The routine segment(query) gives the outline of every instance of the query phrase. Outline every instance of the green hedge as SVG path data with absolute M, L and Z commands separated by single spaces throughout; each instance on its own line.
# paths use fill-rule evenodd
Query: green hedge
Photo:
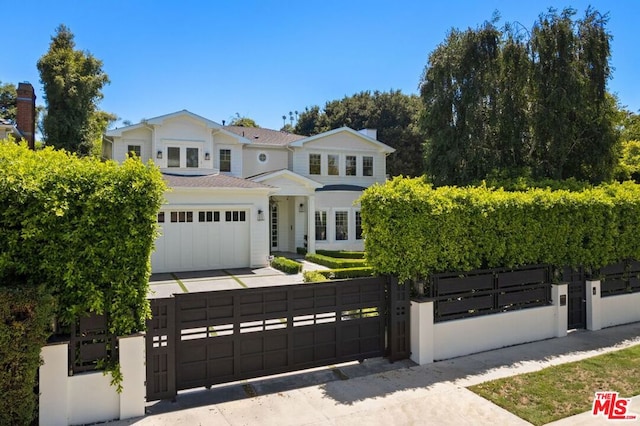
M 67 323 L 88 312 L 109 313 L 109 328 L 112 333 L 121 335 L 144 330 L 146 319 L 150 313 L 147 299 L 150 258 L 157 232 L 156 215 L 163 200 L 165 185 L 159 170 L 155 166 L 142 164 L 138 159 L 130 159 L 119 165 L 111 161 L 103 162 L 93 158 L 82 158 L 49 148 L 39 151 L 31 151 L 24 145 L 3 141 L 0 145 L 0 284 L 6 286 L 36 286 L 43 283 L 58 300 L 58 318 Z
M 314 271 L 316 270 L 312 271 L 307 271 L 303 272 L 303 282 L 307 283 L 314 282 L 321 282 L 326 281 L 329 279 L 327 277 L 320 273 L 320 271 Z
M 352 278 L 369 277 L 374 274 L 374 269 L 368 265 L 364 267 L 343 268 L 335 269 L 322 270 L 316 271 L 320 274 L 330 279 L 341 279 Z
M 275 257 L 271 263 L 271 266 L 274 268 L 289 274 L 296 274 L 302 271 L 302 264 L 293 260 L 283 257 Z
M 40 365 L 40 352 L 50 334 L 51 317 L 54 308 L 52 296 L 43 287 L 21 288 L 17 289 L 0 287 L 0 395 L 0 425 L 29 425 L 36 416 L 36 410 L 38 397 L 34 390 L 37 384 L 37 372 Z
M 316 253 L 322 255 L 335 258 L 356 259 L 365 259 L 365 253 L 358 251 L 342 251 L 320 250 L 316 250 Z
M 640 259 L 640 186 L 630 182 L 608 184 L 573 192 L 566 190 L 536 189 L 509 192 L 484 186 L 463 188 L 445 187 L 434 189 L 421 179 L 396 178 L 384 185 L 376 185 L 366 190 L 360 199 L 367 260 L 377 273 L 398 275 L 401 280 L 427 276 L 432 273 L 452 271 L 466 271 L 480 268 L 511 267 L 530 264 L 579 265 L 596 268 L 630 258 Z
M 343 259 L 331 257 L 320 254 L 306 254 L 305 259 L 311 262 L 325 266 L 329 268 L 335 269 L 344 268 L 359 267 L 366 266 L 366 259 Z

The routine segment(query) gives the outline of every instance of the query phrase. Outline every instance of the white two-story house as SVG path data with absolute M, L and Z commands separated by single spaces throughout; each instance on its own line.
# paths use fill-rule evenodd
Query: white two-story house
M 376 131 L 369 129 L 358 131 L 345 127 L 309 137 L 267 129 L 224 126 L 184 110 L 146 120 L 137 124 L 108 131 L 104 137 L 103 152 L 105 157 L 121 162 L 129 155 L 137 155 L 144 163 L 151 159 L 160 169 L 170 189 L 165 195 L 166 201 L 158 215 L 161 236 L 157 239 L 152 261 L 152 272 L 169 272 L 265 266 L 271 252 L 295 252 L 297 247 L 306 247 L 310 253 L 318 249 L 345 250 L 362 250 L 364 246 L 358 200 L 363 190 L 377 182 L 384 183 L 386 175 L 386 156 L 395 150 L 376 139 Z

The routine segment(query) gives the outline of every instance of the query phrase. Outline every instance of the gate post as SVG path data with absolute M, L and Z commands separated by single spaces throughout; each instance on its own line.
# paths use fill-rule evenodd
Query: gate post
M 391 276 L 387 278 L 388 298 L 388 350 L 387 348 L 389 362 L 410 358 L 410 291 L 408 283 L 400 283 L 396 277 Z

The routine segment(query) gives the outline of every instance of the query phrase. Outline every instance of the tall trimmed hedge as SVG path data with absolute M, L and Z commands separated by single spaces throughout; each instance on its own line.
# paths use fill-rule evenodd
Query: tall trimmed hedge
M 576 191 L 543 189 L 510 192 L 486 187 L 442 187 L 435 189 L 421 179 L 396 178 L 389 182 L 368 188 L 360 199 L 367 261 L 379 273 L 397 274 L 401 279 L 425 277 L 432 273 L 452 271 L 466 271 L 479 268 L 510 267 L 529 264 L 580 265 L 596 268 L 630 258 L 640 259 L 640 186 L 630 182 L 608 184 Z
M 40 364 L 40 353 L 49 335 L 48 331 L 54 306 L 53 299 L 43 287 L 20 288 L 20 289 L 0 287 L 0 396 L 0 425 L 29 425 L 36 416 L 37 398 L 34 389 L 37 383 L 37 371 Z
M 81 158 L 50 149 L 34 152 L 21 145 L 5 141 L 0 143 L 0 284 L 4 286 L 37 286 L 43 284 L 58 299 L 58 317 L 67 322 L 88 311 L 109 314 L 109 328 L 112 333 L 125 334 L 144 329 L 145 320 L 149 313 L 147 297 L 150 257 L 157 231 L 156 215 L 163 199 L 165 186 L 158 168 L 130 158 L 121 165 L 92 158 Z

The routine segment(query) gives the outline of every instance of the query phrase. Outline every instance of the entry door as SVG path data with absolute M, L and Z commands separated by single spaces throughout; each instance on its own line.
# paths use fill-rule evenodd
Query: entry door
M 586 328 L 586 288 L 583 268 L 574 269 L 566 267 L 563 272 L 563 277 L 564 281 L 568 282 L 568 329 L 582 329 Z

